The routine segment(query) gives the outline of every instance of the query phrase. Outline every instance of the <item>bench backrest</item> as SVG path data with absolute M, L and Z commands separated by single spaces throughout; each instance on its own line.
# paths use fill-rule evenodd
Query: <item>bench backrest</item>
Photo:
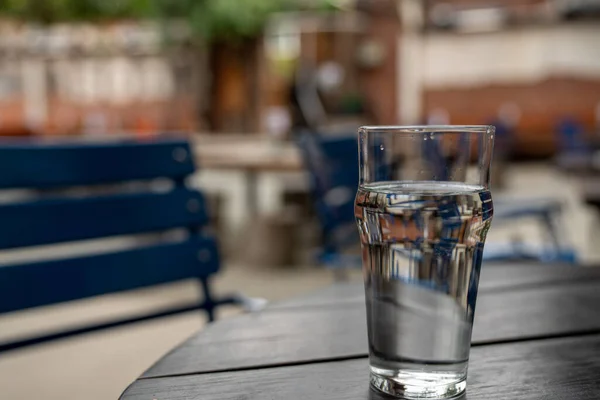
M 208 220 L 204 198 L 200 193 L 185 186 L 184 179 L 194 172 L 192 152 L 186 140 L 169 141 L 68 144 L 49 144 L 17 143 L 0 145 L 0 189 L 35 189 L 35 195 L 20 200 L 0 203 L 0 250 L 14 249 L 115 236 L 167 231 L 176 228 L 185 228 L 186 235 L 176 241 L 160 241 L 123 250 L 32 262 L 0 265 L 0 314 L 24 309 L 191 278 L 202 279 L 218 271 L 219 263 L 215 240 L 202 234 L 200 229 Z M 153 189 L 151 183 L 158 178 L 163 178 L 162 189 Z

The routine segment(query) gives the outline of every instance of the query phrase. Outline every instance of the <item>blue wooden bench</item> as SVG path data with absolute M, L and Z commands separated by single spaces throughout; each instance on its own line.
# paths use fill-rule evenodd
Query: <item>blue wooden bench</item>
M 164 240 L 120 251 L 0 266 L 0 314 L 182 280 L 197 279 L 204 294 L 203 301 L 124 319 L 37 336 L 0 344 L 0 352 L 73 335 L 198 309 L 206 310 L 209 320 L 214 320 L 214 308 L 222 304 L 242 303 L 244 299 L 238 295 L 217 299 L 212 295 L 209 280 L 219 269 L 219 256 L 216 240 L 202 232 L 208 218 L 204 197 L 197 191 L 186 187 L 184 181 L 195 169 L 189 144 L 184 139 L 152 142 L 127 142 L 96 144 L 33 144 L 13 143 L 0 145 L 0 190 L 22 188 L 35 189 L 36 197 L 0 204 L 0 251 L 5 250 L 115 236 L 165 232 L 178 228 L 182 231 L 179 240 Z M 151 185 L 142 185 L 142 190 L 133 190 L 123 182 L 150 182 L 162 177 L 168 188 L 161 190 L 152 190 Z M 69 196 L 67 188 L 87 186 L 89 196 Z M 109 190 L 90 189 L 98 186 L 105 188 L 110 185 Z

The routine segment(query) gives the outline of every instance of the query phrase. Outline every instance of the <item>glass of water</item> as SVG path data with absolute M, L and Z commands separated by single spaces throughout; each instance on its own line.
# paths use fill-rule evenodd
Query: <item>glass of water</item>
M 355 203 L 355 214 L 361 239 L 367 313 L 371 386 L 390 395 L 408 399 L 446 399 L 458 396 L 465 390 L 473 320 L 484 241 L 492 219 L 493 207 L 489 188 L 490 166 L 493 147 L 494 126 L 374 126 L 359 128 L 359 155 L 360 181 Z

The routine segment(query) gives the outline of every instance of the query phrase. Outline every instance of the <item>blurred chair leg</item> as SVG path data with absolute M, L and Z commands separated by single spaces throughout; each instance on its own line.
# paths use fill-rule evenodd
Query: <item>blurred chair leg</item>
M 204 294 L 204 300 L 203 307 L 207 314 L 209 322 L 213 322 L 215 319 L 214 311 L 216 304 L 213 298 L 208 280 L 208 278 L 203 278 L 205 279 L 201 279 L 201 283 Z
M 562 214 L 554 215 L 551 213 L 545 213 L 543 216 L 543 226 L 545 226 L 553 246 L 553 259 L 557 261 L 573 264 L 577 264 L 577 256 L 574 250 L 567 247 L 562 243 L 560 235 L 560 226 L 558 223 L 557 218 L 562 218 Z
M 544 213 L 542 217 L 542 224 L 546 229 L 552 243 L 557 252 L 560 252 L 561 245 L 555 219 L 554 219 L 552 214 L 548 213 Z

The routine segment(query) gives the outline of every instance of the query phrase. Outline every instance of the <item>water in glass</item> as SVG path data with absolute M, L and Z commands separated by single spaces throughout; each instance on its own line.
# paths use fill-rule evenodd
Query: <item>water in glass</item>
M 484 241 L 491 222 L 493 210 L 490 192 L 480 186 L 454 182 L 423 181 L 419 182 L 380 182 L 361 185 L 357 193 L 355 212 L 361 238 L 369 338 L 371 384 L 384 392 L 406 398 L 448 398 L 460 394 L 466 388 L 466 376 L 476 295 Z

